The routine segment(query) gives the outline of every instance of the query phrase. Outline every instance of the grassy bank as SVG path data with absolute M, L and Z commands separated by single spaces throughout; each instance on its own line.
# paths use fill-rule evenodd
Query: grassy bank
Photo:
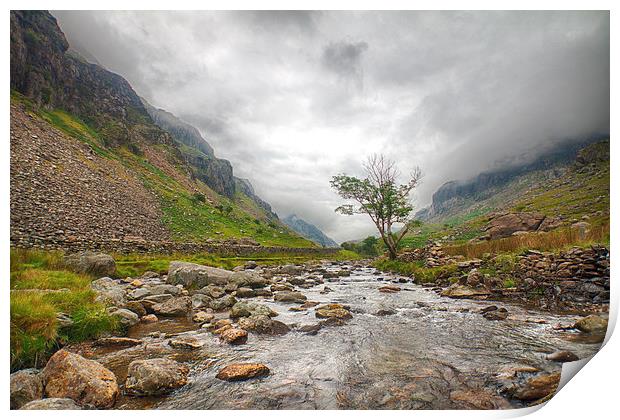
M 446 278 L 456 274 L 458 270 L 456 265 L 446 265 L 439 267 L 435 267 L 429 268 L 424 266 L 422 261 L 406 262 L 397 260 L 379 259 L 373 263 L 373 266 L 382 271 L 398 274 L 409 277 L 414 277 L 415 283 L 419 284 L 428 283 L 434 283 L 437 278 Z
M 72 341 L 80 341 L 97 336 L 106 331 L 113 331 L 117 329 L 117 322 L 107 314 L 103 305 L 95 302 L 95 293 L 90 289 L 91 278 L 67 270 L 62 263 L 62 253 L 56 252 L 12 249 L 11 253 L 10 270 L 10 320 L 11 369 L 35 366 L 41 366 L 47 355 L 61 344 Z M 57 319 L 59 312 L 69 316 L 73 322 L 72 326 L 61 328 Z

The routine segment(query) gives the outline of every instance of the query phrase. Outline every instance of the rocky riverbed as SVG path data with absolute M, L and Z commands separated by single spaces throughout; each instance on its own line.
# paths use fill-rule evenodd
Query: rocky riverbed
M 548 397 L 556 388 L 562 363 L 591 356 L 598 350 L 605 334 L 606 317 L 557 314 L 484 299 L 484 295 L 469 299 L 454 299 L 436 289 L 415 285 L 411 279 L 381 273 L 361 263 L 323 263 L 264 268 L 249 263 L 233 272 L 182 263 L 172 263 L 167 277 L 148 272 L 139 279 L 98 279 L 93 286 L 128 327 L 127 337 L 110 337 L 65 348 L 69 354 L 84 358 L 83 369 L 66 378 L 58 374 L 68 356 L 56 354 L 41 373 L 30 371 L 12 380 L 12 408 L 15 388 L 33 391 L 17 405 L 45 394 L 48 398 L 27 404 L 35 407 L 64 405 L 124 409 L 162 408 L 167 409 L 504 409 L 528 406 Z M 62 387 L 85 382 L 76 397 Z M 97 382 L 84 373 L 91 369 L 102 379 Z M 111 372 L 117 381 L 111 385 L 107 371 Z M 89 392 L 102 395 L 85 397 Z

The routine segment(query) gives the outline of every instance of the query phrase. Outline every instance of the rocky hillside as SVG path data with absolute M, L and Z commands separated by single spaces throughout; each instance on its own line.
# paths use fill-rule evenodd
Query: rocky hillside
M 298 217 L 294 213 L 284 218 L 282 221 L 292 229 L 304 237 L 324 247 L 338 247 L 337 243 L 326 235 L 319 229 L 315 226 Z
M 125 79 L 72 53 L 53 16 L 44 11 L 13 11 L 11 15 L 11 239 L 14 244 L 49 244 L 58 239 L 97 237 L 107 239 L 141 238 L 151 240 L 201 241 L 249 238 L 264 245 L 298 246 L 315 246 L 281 223 L 265 202 L 257 197 L 249 183 L 234 177 L 231 163 L 215 158 L 212 150 L 196 130 L 168 114 L 164 117 L 152 117 L 140 98 Z

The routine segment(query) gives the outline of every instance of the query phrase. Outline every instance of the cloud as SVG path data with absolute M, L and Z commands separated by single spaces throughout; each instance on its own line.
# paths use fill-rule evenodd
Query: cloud
M 220 157 L 230 160 L 237 175 L 251 179 L 257 191 L 281 216 L 294 213 L 316 225 L 339 242 L 373 233 L 375 227 L 362 216 L 346 217 L 332 212 L 341 202 L 329 186 L 330 176 L 343 172 L 361 175 L 361 163 L 369 154 L 381 152 L 396 160 L 403 174 L 418 164 L 426 174 L 414 197 L 417 209 L 427 204 L 433 192 L 449 179 L 464 179 L 525 153 L 544 149 L 555 143 L 609 132 L 609 12 L 569 11 L 500 12 L 443 12 L 421 11 L 378 12 L 332 11 L 317 12 L 227 11 L 183 12 L 53 11 L 71 44 L 78 44 L 109 69 L 124 76 L 149 103 L 173 113 L 198 128 Z

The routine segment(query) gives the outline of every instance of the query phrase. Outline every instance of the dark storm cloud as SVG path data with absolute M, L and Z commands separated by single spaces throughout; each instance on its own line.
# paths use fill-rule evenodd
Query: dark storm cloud
M 433 192 L 445 181 L 470 177 L 487 169 L 530 157 L 556 143 L 609 132 L 609 12 L 267 12 L 54 12 L 73 46 L 88 50 L 105 67 L 126 77 L 138 93 L 154 105 L 167 110 L 196 126 L 215 149 L 216 154 L 233 162 L 236 175 L 251 179 L 258 193 L 272 204 L 280 216 L 296 213 L 339 241 L 373 233 L 372 224 L 362 217 L 348 218 L 332 212 L 341 201 L 329 188 L 329 176 L 341 172 L 361 174 L 361 162 L 371 153 L 381 152 L 396 160 L 404 174 L 418 164 L 426 174 L 414 200 L 418 208 L 428 203 Z

